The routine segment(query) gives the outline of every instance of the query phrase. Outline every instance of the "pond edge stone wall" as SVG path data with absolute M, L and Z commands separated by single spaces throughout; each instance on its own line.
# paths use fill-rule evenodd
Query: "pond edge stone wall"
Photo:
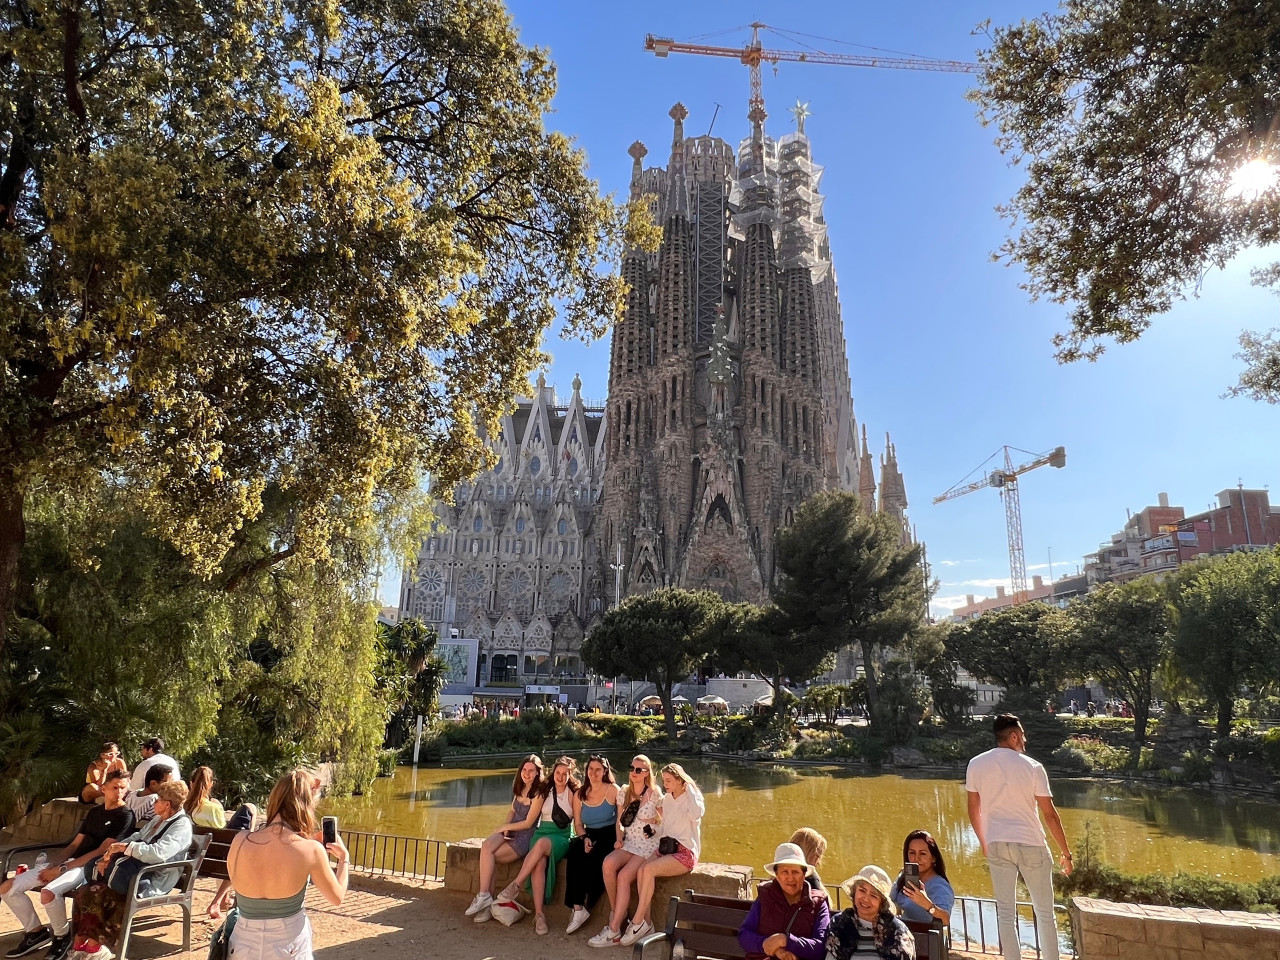
M 1073 897 L 1068 907 L 1078 960 L 1112 960 L 1141 957 L 1148 960 L 1280 960 L 1280 915 L 1121 903 L 1085 897 Z

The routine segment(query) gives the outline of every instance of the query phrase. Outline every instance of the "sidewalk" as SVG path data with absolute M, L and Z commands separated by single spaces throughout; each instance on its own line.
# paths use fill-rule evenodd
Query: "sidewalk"
M 536 935 L 530 917 L 509 929 L 493 920 L 479 925 L 463 915 L 469 899 L 465 894 L 446 891 L 441 883 L 413 884 L 408 882 L 354 876 L 343 905 L 332 908 L 311 888 L 304 902 L 312 924 L 316 956 L 322 960 L 362 960 L 373 955 L 382 960 L 421 960 L 425 957 L 447 956 L 454 960 L 521 960 L 554 956 L 558 960 L 598 960 L 602 955 L 620 960 L 631 957 L 631 950 L 601 950 L 589 948 L 586 941 L 599 930 L 590 925 L 572 936 L 563 934 L 569 912 L 560 904 L 547 907 L 551 933 L 543 938 Z M 191 952 L 181 953 L 181 913 L 176 907 L 144 916 L 130 941 L 129 960 L 150 960 L 162 957 L 178 960 L 204 960 L 215 924 L 203 915 L 216 887 L 214 882 L 198 881 L 196 902 L 198 913 L 193 924 Z M 19 928 L 10 910 L 0 911 L 0 953 L 18 941 Z M 30 960 L 42 960 L 43 952 L 36 952 Z M 970 956 L 952 951 L 952 958 Z

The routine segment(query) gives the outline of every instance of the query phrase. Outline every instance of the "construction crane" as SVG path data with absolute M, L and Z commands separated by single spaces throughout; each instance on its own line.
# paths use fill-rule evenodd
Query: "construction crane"
M 751 91 L 748 119 L 760 123 L 766 118 L 760 68 L 762 63 L 791 62 L 962 73 L 978 73 L 981 65 L 968 62 L 908 56 L 894 56 L 839 54 L 816 50 L 785 50 L 765 48 L 760 41 L 760 30 L 769 30 L 783 36 L 787 35 L 759 21 L 749 25 L 752 30 L 752 40 L 747 44 L 738 48 L 677 41 L 671 38 L 646 35 L 645 48 L 661 58 L 677 53 L 733 58 L 749 67 Z
M 1011 446 L 1002 447 L 1005 467 L 995 469 L 981 479 L 968 483 L 962 481 L 932 500 L 935 505 L 987 487 L 997 488 L 1005 504 L 1011 577 L 1015 604 L 1023 602 L 1027 594 L 1027 583 L 1018 478 L 1034 469 L 1047 465 L 1057 468 L 1065 467 L 1065 448 L 1060 446 L 1027 462 L 1015 467 L 1011 457 Z M 999 455 L 999 451 L 981 465 Z

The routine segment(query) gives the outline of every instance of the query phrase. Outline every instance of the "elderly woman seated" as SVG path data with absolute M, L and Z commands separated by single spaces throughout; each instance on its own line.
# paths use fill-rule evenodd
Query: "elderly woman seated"
M 776 848 L 774 860 L 763 867 L 774 878 L 759 885 L 757 897 L 738 932 L 738 940 L 750 960 L 772 957 L 782 960 L 823 960 L 826 952 L 824 943 L 830 922 L 830 914 L 825 890 L 812 888 L 805 881 L 814 869 L 806 860 L 803 850 L 794 843 L 783 843 Z
M 915 956 L 915 939 L 902 920 L 896 918 L 889 875 L 879 866 L 868 865 L 841 885 L 854 904 L 833 918 L 828 931 L 826 960 L 847 960 L 862 956 L 875 956 L 885 960 L 912 960 Z

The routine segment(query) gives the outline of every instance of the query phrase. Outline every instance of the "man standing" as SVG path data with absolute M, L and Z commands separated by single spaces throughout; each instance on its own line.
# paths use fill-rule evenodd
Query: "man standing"
M 180 768 L 176 760 L 164 753 L 164 741 L 158 737 L 152 737 L 141 742 L 140 746 L 142 759 L 133 770 L 130 786 L 135 793 L 142 791 L 145 787 L 147 770 L 154 764 L 164 764 L 172 769 L 174 779 L 181 779 Z
M 130 834 L 134 828 L 134 815 L 123 803 L 128 787 L 127 775 L 122 769 L 109 772 L 102 788 L 103 804 L 90 808 L 71 844 L 54 856 L 52 865 L 41 871 L 28 870 L 0 885 L 0 899 L 9 906 L 24 928 L 23 939 L 4 955 L 11 960 L 51 944 L 44 960 L 64 960 L 71 951 L 72 933 L 65 899 L 85 881 L 85 868 L 105 853 L 112 843 Z M 41 900 L 49 919 L 51 929 L 40 924 L 36 911 L 27 894 L 37 890 L 41 891 Z
M 1022 876 L 1032 900 L 1040 945 L 1046 960 L 1059 960 L 1052 881 L 1053 861 L 1038 813 L 1042 815 L 1061 852 L 1060 862 L 1064 875 L 1072 873 L 1072 860 L 1062 823 L 1054 804 L 1045 768 L 1038 762 L 1025 755 L 1026 736 L 1018 716 L 1002 713 L 992 722 L 997 747 L 970 760 L 966 778 L 969 818 L 988 863 L 996 902 L 998 928 L 1005 960 L 1019 960 L 1021 954 L 1016 925 L 1016 894 L 1018 875 Z

